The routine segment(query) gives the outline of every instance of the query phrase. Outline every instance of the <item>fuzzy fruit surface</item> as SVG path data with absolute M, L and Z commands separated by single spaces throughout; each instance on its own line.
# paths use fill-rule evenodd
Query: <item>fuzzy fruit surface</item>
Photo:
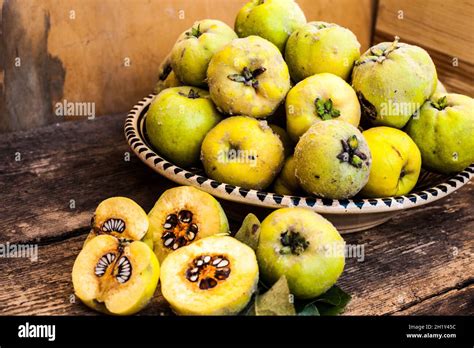
M 282 142 L 284 149 L 284 154 L 285 158 L 287 158 L 293 154 L 295 144 L 294 144 L 286 130 L 281 127 L 278 126 L 273 124 L 269 124 L 270 128 L 272 129 L 275 134 L 277 134 Z
M 149 221 L 146 213 L 137 203 L 130 199 L 125 197 L 111 197 L 101 202 L 96 209 L 93 217 L 91 221 L 91 230 L 84 244 L 85 245 L 93 238 L 99 235 L 106 234 L 112 235 L 118 238 L 122 238 L 138 241 L 144 239 L 149 227 Z
M 421 157 L 420 152 L 414 141 L 403 131 L 389 127 L 375 127 L 363 132 L 365 138 L 372 154 L 372 165 L 368 182 L 361 192 L 363 196 L 376 198 L 403 195 L 408 193 L 415 187 L 420 173 L 421 165 Z
M 171 61 L 171 53 L 169 53 L 162 62 L 158 70 L 158 80 L 154 88 L 154 94 L 158 94 L 165 89 L 173 87 L 177 87 L 183 85 L 178 79 L 175 74 L 172 68 Z
M 284 208 L 275 211 L 265 218 L 262 223 L 257 255 L 261 276 L 268 285 L 275 283 L 282 275 L 286 276 L 291 293 L 298 298 L 308 299 L 316 297 L 325 292 L 334 285 L 343 271 L 345 262 L 344 251 L 344 241 L 334 226 L 327 220 L 318 214 L 310 210 L 301 208 Z
M 293 80 L 297 82 L 315 74 L 326 73 L 331 73 L 340 77 L 345 80 L 349 78 L 355 61 L 359 59 L 360 55 L 360 44 L 355 36 L 350 30 L 333 23 L 319 22 L 310 22 L 305 25 L 297 29 L 293 32 L 288 40 L 285 51 L 285 60 L 289 66 L 290 74 Z
M 259 272 L 255 252 L 248 246 L 229 236 L 212 236 L 198 241 L 177 251 L 166 258 L 162 265 L 161 280 L 161 288 L 163 295 L 177 314 L 182 315 L 234 315 L 243 310 L 250 300 L 257 287 Z
M 384 42 L 374 46 L 364 53 L 355 64 L 352 75 L 352 84 L 360 100 L 363 114 L 376 126 L 388 126 L 401 129 L 405 126 L 411 117 L 435 91 L 437 83 L 437 75 L 435 66 L 428 53 L 423 48 L 403 43 L 396 42 Z
M 264 189 L 270 185 L 280 171 L 284 161 L 284 148 L 279 136 L 269 127 L 266 121 L 260 121 L 253 118 L 242 116 L 234 116 L 226 119 L 220 123 L 207 134 L 202 144 L 201 157 L 206 174 L 212 179 L 232 185 L 240 186 L 247 189 Z
M 371 163 L 371 154 L 366 141 L 358 129 L 347 122 L 332 120 L 315 123 L 301 138 L 295 149 L 296 169 L 295 174 L 302 188 L 307 192 L 320 197 L 335 199 L 343 199 L 352 197 L 360 191 L 368 181 Z
M 234 40 L 213 56 L 208 69 L 208 80 L 210 95 L 219 110 L 230 115 L 245 115 L 257 118 L 263 118 L 273 114 L 285 97 L 290 88 L 290 77 L 288 68 L 279 50 L 271 42 L 256 36 L 250 36 L 246 38 Z
M 122 315 L 130 315 L 138 312 L 146 306 L 151 299 L 157 286 L 160 274 L 160 265 L 152 250 L 145 243 L 138 241 L 130 242 L 124 242 L 110 235 L 100 235 L 93 239 L 85 245 L 75 260 L 72 272 L 72 279 L 75 295 L 85 304 L 91 308 L 107 314 Z
M 171 61 L 172 69 L 178 79 L 187 85 L 202 87 L 206 85 L 206 76 L 209 63 L 214 54 L 231 41 L 237 37 L 234 31 L 226 24 L 218 20 L 206 19 L 194 23 L 193 26 L 181 34 L 174 46 L 171 52 Z
M 180 186 L 168 190 L 163 193 L 155 204 L 149 214 L 150 225 L 149 230 L 153 240 L 153 248 L 158 259 L 161 262 L 171 253 L 186 245 L 190 244 L 203 238 L 216 234 L 224 234 L 229 232 L 229 226 L 227 217 L 219 202 L 214 197 L 207 193 L 191 186 Z
M 210 99 L 207 91 L 193 87 L 176 87 L 163 90 L 153 101 L 147 113 L 146 123 L 147 133 L 152 144 L 158 151 L 162 155 L 179 166 L 188 167 L 193 165 L 199 162 L 199 155 L 201 144 L 207 132 L 211 129 L 221 120 L 221 116 Z
M 349 84 L 339 77 L 329 73 L 322 73 L 307 78 L 299 83 L 291 89 L 287 96 L 286 102 L 287 128 L 289 134 L 293 141 L 297 142 L 300 138 L 314 123 L 334 119 L 345 121 L 357 127 L 359 124 L 361 115 L 360 110 L 360 105 L 356 94 Z
M 275 181 L 274 186 L 275 193 L 282 195 L 297 195 L 301 190 L 299 183 L 295 175 L 296 165 L 296 161 L 294 156 L 289 156 L 286 160 L 282 169 L 279 175 Z
M 271 42 L 278 47 L 281 52 L 284 52 L 286 43 L 289 37 L 294 30 L 306 23 L 306 18 L 302 10 L 294 0 L 252 0 L 247 3 L 239 12 L 236 18 L 235 25 L 235 31 L 241 38 L 253 35 L 259 36 Z
M 435 94 L 423 105 L 418 116 L 410 121 L 406 129 L 407 132 L 417 145 L 421 153 L 423 166 L 430 170 L 446 174 L 458 172 L 462 170 L 474 162 L 474 100 L 467 96 L 456 94 L 447 94 Z

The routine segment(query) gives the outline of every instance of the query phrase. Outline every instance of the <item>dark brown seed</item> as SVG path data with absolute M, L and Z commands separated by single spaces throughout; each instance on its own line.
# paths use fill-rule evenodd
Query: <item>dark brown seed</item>
M 189 211 L 187 210 L 183 210 L 179 212 L 178 217 L 180 221 L 184 223 L 188 223 L 192 221 L 192 218 L 193 214 Z
M 176 226 L 178 222 L 178 218 L 176 214 L 169 214 L 166 219 L 165 224 L 167 224 L 167 223 L 171 225 L 171 227 L 175 227 Z
M 199 284 L 200 289 L 205 290 L 215 287 L 217 285 L 217 281 L 215 279 L 211 278 L 204 278 L 206 279 L 202 279 Z
M 224 268 L 216 270 L 215 274 L 215 278 L 219 280 L 223 280 L 227 278 L 229 278 L 228 277 L 230 273 L 230 269 L 228 268 Z
M 173 238 L 174 240 L 175 236 L 173 232 L 167 232 L 163 234 L 161 238 L 161 239 L 165 240 L 169 238 Z
M 180 247 L 184 246 L 188 243 L 187 242 L 186 238 L 182 237 L 179 237 L 177 241 L 177 242 L 179 246 Z

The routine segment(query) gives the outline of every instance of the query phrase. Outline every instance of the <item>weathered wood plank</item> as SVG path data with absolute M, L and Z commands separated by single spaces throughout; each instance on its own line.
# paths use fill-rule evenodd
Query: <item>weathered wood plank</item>
M 2 187 L 2 208 L 0 212 L 0 242 L 16 242 L 56 238 L 72 231 L 85 228 L 89 225 L 92 212 L 102 199 L 118 195 L 130 197 L 149 210 L 162 192 L 171 186 L 171 182 L 162 178 L 142 164 L 130 151 L 123 136 L 124 115 L 118 115 L 82 122 L 68 122 L 41 128 L 28 132 L 21 132 L 4 135 L 0 143 L 0 152 L 2 160 L 0 164 L 0 187 Z M 128 153 L 130 161 L 125 160 Z
M 396 313 L 398 315 L 442 315 L 445 313 L 451 313 L 455 310 L 464 315 L 474 315 L 474 284 L 461 289 L 457 289 L 449 291 L 441 295 L 430 298 L 418 304 Z
M 474 272 L 472 259 L 474 219 L 469 202 L 473 195 L 474 185 L 470 184 L 437 204 L 404 212 L 386 224 L 366 232 L 346 235 L 346 242 L 353 245 L 364 244 L 365 262 L 359 262 L 354 258 L 348 259 L 347 266 L 339 284 L 354 297 L 345 314 L 354 315 L 380 315 L 398 313 L 430 313 L 429 304 L 451 298 L 446 296 L 460 289 L 453 303 L 466 303 L 466 305 L 439 306 L 434 313 L 448 315 L 457 314 L 466 315 L 472 313 L 472 293 L 462 289 L 469 287 L 474 279 Z M 77 236 L 39 247 L 38 263 L 24 259 L 5 259 L 0 262 L 0 314 L 94 314 L 80 303 L 70 303 L 72 288 L 70 277 L 73 262 L 81 247 L 85 236 Z M 169 310 L 158 291 L 152 303 L 142 314 L 160 314 Z

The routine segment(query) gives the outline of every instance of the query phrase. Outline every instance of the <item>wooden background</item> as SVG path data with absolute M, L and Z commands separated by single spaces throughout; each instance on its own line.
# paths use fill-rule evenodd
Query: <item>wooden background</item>
M 237 12 L 247 0 L 136 0 L 132 1 L 116 0 L 0 0 L 3 4 L 1 13 L 0 74 L 1 91 L 0 104 L 0 131 L 25 129 L 59 121 L 52 113 L 52 105 L 64 99 L 73 102 L 95 102 L 96 113 L 100 115 L 128 111 L 137 100 L 150 93 L 157 78 L 158 65 L 171 48 L 178 35 L 192 25 L 195 20 L 207 18 L 218 18 L 232 26 Z M 368 48 L 371 38 L 372 0 L 340 0 L 335 2 L 331 0 L 298 0 L 309 20 L 334 21 L 351 29 L 356 33 L 364 48 Z M 21 57 L 21 67 L 14 67 L 15 57 Z M 125 63 L 127 58 L 130 63 L 128 67 Z
M 151 91 L 156 80 L 158 65 L 172 46 L 176 37 L 196 20 L 204 18 L 218 18 L 232 25 L 237 11 L 248 0 L 62 0 L 0 0 L 0 132 L 33 128 L 63 120 L 52 112 L 54 104 L 65 99 L 70 102 L 94 102 L 97 115 L 125 112 L 138 100 Z M 474 16 L 474 5 L 470 0 L 297 0 L 310 20 L 334 21 L 355 31 L 365 51 L 373 41 L 392 40 L 394 35 L 399 35 L 405 41 L 418 44 L 428 49 L 436 61 L 440 75 L 452 91 L 458 91 L 473 96 L 474 54 L 474 25 L 471 20 Z M 458 66 L 452 64 L 454 58 L 458 58 Z M 18 57 L 21 65 L 16 67 Z M 402 10 L 404 19 L 399 19 Z

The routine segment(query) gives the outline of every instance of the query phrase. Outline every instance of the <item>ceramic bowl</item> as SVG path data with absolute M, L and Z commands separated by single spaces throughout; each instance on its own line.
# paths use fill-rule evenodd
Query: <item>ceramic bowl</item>
M 418 183 L 412 193 L 401 196 L 372 199 L 357 198 L 337 200 L 311 197 L 279 195 L 271 192 L 251 190 L 215 181 L 207 177 L 202 168 L 183 169 L 177 166 L 162 157 L 153 149 L 147 137 L 145 122 L 147 109 L 156 95 L 150 94 L 135 105 L 126 118 L 124 129 L 126 139 L 131 149 L 142 161 L 156 172 L 178 184 L 195 186 L 219 198 L 243 204 L 242 212 L 253 211 L 249 206 L 270 209 L 275 209 L 285 207 L 301 207 L 310 209 L 321 214 L 327 218 L 343 233 L 365 230 L 383 223 L 398 213 L 403 210 L 421 206 L 438 200 L 450 194 L 469 182 L 474 174 L 474 164 L 457 174 L 448 176 L 422 171 Z

